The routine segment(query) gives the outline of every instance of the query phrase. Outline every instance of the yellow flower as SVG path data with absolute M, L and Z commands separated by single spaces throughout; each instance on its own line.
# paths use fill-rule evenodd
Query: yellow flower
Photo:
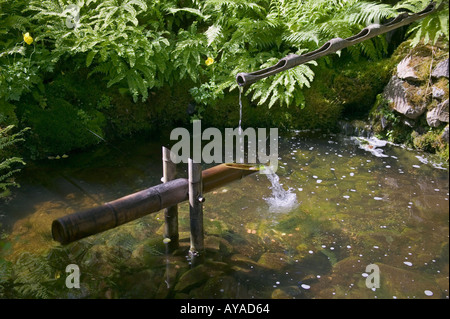
M 205 64 L 208 66 L 214 63 L 214 59 L 210 57 L 208 57 L 206 61 L 205 59 Z
M 33 39 L 28 32 L 25 34 L 24 34 L 23 38 L 25 42 L 29 45 L 31 45 L 33 43 Z

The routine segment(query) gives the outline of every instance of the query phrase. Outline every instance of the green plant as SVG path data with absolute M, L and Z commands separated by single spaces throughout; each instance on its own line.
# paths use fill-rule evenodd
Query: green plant
M 10 125 L 5 128 L 0 128 L 0 198 L 8 195 L 9 193 L 8 189 L 13 186 L 18 187 L 19 185 L 13 180 L 13 175 L 17 173 L 21 170 L 18 166 L 21 165 L 25 165 L 25 162 L 20 157 L 12 156 L 14 157 L 6 156 L 9 154 L 5 151 L 15 144 L 21 141 L 24 141 L 23 136 L 24 132 L 28 129 L 24 129 L 17 133 L 10 134 L 14 127 L 14 125 Z
M 434 45 L 440 39 L 444 39 L 448 44 L 449 34 L 449 2 L 445 0 L 437 0 L 435 2 L 439 10 L 421 20 L 417 21 L 409 28 L 408 33 L 412 38 L 411 46 L 415 47 L 422 39 L 425 45 L 426 44 L 430 43 Z M 398 3 L 394 8 L 398 10 L 405 9 L 414 12 L 422 11 L 430 2 L 427 0 L 406 0 Z

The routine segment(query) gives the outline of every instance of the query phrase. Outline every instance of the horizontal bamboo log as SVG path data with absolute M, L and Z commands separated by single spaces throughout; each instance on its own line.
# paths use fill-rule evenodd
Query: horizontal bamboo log
M 184 178 L 179 178 L 166 183 L 160 184 L 138 192 L 115 200 L 94 208 L 64 216 L 53 221 L 52 224 L 52 238 L 62 244 L 66 244 L 113 228 L 152 213 L 188 200 L 188 180 Z M 202 171 L 203 185 L 203 193 L 209 192 L 214 189 L 225 185 L 231 182 L 242 178 L 257 171 L 257 169 L 250 166 L 240 165 L 221 164 Z

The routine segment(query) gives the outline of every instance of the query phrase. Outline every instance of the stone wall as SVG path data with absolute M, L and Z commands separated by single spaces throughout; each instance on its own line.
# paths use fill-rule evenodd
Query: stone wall
M 399 60 L 390 80 L 371 112 L 370 119 L 375 133 L 394 142 L 408 145 L 418 149 L 438 154 L 448 160 L 449 124 L 449 57 L 448 44 L 428 45 L 419 45 L 414 48 L 409 47 L 409 43 L 405 42 L 392 57 Z

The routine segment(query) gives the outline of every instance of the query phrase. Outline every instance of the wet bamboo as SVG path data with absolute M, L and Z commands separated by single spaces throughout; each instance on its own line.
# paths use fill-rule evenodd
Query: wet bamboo
M 345 39 L 339 38 L 333 38 L 316 50 L 301 55 L 291 54 L 279 60 L 274 66 L 248 73 L 243 72 L 236 75 L 236 81 L 239 86 L 247 86 L 267 77 L 319 58 L 336 52 L 350 46 L 357 44 L 374 37 L 391 31 L 423 18 L 439 9 L 433 1 L 423 10 L 414 14 L 402 13 L 386 24 L 372 24 L 363 29 L 357 34 Z
M 178 205 L 176 204 L 165 209 L 164 214 L 165 221 L 164 230 L 164 238 L 170 239 L 169 243 L 167 244 L 169 253 L 175 250 L 179 247 L 178 217 Z M 166 183 L 175 179 L 176 175 L 176 164 L 172 162 L 170 155 L 171 151 L 167 147 L 162 147 L 163 173 L 163 178 L 162 182 Z
M 188 164 L 189 193 L 190 219 L 190 253 L 191 257 L 197 257 L 202 254 L 204 247 L 203 213 L 203 202 L 204 200 L 202 196 L 202 169 L 200 163 L 196 163 L 191 159 L 189 159 Z
M 188 180 L 184 178 L 180 178 L 163 183 L 90 209 L 64 216 L 53 221 L 52 226 L 52 238 L 62 244 L 66 244 L 110 229 L 152 213 L 154 213 L 182 202 L 188 200 Z M 219 164 L 202 172 L 203 186 L 203 193 L 209 192 L 257 171 L 250 166 L 240 165 Z

